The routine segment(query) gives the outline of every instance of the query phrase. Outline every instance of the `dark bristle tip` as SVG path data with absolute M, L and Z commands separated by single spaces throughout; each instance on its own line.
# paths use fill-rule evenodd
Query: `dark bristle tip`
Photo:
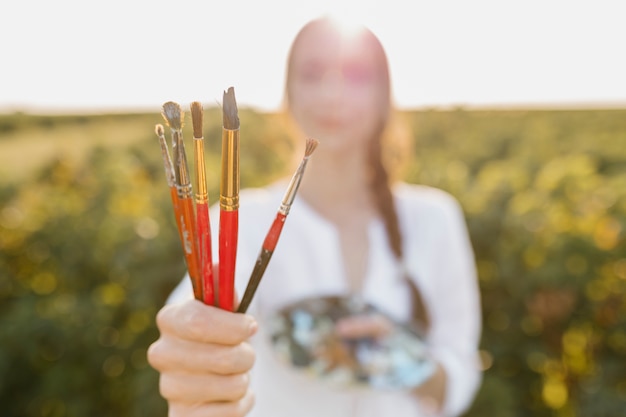
M 229 87 L 227 91 L 224 92 L 223 97 L 223 128 L 231 130 L 239 129 L 240 125 L 237 106 L 233 87 Z
M 195 101 L 190 104 L 193 129 L 193 133 L 194 137 L 199 139 L 203 137 L 203 132 L 202 134 L 203 126 L 203 108 L 201 102 Z

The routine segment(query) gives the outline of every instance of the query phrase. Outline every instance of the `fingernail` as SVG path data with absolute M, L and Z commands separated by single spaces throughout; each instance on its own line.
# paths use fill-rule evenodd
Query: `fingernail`
M 249 336 L 250 336 L 254 335 L 257 331 L 258 328 L 258 324 L 256 320 L 255 319 L 251 319 L 250 322 L 248 329 Z

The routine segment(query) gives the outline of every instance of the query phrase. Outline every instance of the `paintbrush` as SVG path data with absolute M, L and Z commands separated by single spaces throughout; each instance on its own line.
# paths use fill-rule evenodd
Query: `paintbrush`
M 203 300 L 202 293 L 202 285 L 198 259 L 197 244 L 195 234 L 196 229 L 192 193 L 192 188 L 183 139 L 182 124 L 184 118 L 184 114 L 179 104 L 170 101 L 164 104 L 162 113 L 164 117 L 171 129 L 174 160 L 175 181 L 179 206 L 178 216 L 180 223 L 180 235 L 186 262 L 193 287 L 194 297 L 199 300 Z
M 203 108 L 200 102 L 195 101 L 190 104 L 193 130 L 196 191 L 195 195 L 197 232 L 199 261 L 200 261 L 199 267 L 202 279 L 203 297 L 204 303 L 208 305 L 215 305 L 215 296 L 214 285 L 210 221 L 209 220 L 209 207 L 204 154 L 203 123 Z
M 238 232 L 239 182 L 239 150 L 240 126 L 233 86 L 223 93 L 223 119 L 221 165 L 220 200 L 219 239 L 219 265 L 218 288 L 218 301 L 219 307 L 229 311 L 233 311 L 234 301 L 234 279 L 237 250 Z
M 245 313 L 251 302 L 275 249 L 283 227 L 290 210 L 303 177 L 307 162 L 319 143 L 316 139 L 308 138 L 306 144 L 304 156 L 291 179 L 276 216 L 266 236 L 252 272 L 237 312 L 241 313 Z

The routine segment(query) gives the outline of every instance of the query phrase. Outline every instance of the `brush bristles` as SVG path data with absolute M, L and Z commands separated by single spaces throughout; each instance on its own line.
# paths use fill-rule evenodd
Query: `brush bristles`
M 164 128 L 162 124 L 156 124 L 155 128 L 155 132 L 156 134 L 159 138 L 163 137 L 165 133 Z
M 305 153 L 305 158 L 306 158 L 310 157 L 315 150 L 319 143 L 320 142 L 316 139 L 312 138 L 307 138 L 306 142 Z
M 239 129 L 240 125 L 237 106 L 233 87 L 229 87 L 227 91 L 224 92 L 223 97 L 223 128 L 230 130 L 234 130 Z
M 203 138 L 203 108 L 201 102 L 195 101 L 190 104 L 193 130 L 193 134 L 194 138 L 199 139 Z
M 175 130 L 180 130 L 182 127 L 182 122 L 184 115 L 181 106 L 177 103 L 171 101 L 164 104 L 162 114 L 165 119 L 170 127 Z

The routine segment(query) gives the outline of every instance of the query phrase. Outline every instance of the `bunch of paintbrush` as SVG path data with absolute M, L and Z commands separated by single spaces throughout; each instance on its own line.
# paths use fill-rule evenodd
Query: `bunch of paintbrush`
M 204 156 L 203 121 L 203 110 L 200 102 L 191 102 L 191 110 L 194 142 L 195 184 L 195 206 L 194 196 L 183 138 L 183 128 L 184 114 L 179 104 L 172 102 L 164 103 L 162 114 L 171 130 L 172 158 L 167 145 L 163 126 L 158 124 L 155 129 L 160 142 L 166 177 L 169 188 L 178 230 L 193 288 L 195 298 L 209 305 L 217 305 L 222 308 L 232 311 L 234 302 L 234 276 L 237 248 L 238 223 L 239 175 L 239 126 L 238 111 L 232 86 L 224 95 L 223 109 L 224 115 L 222 157 L 222 179 L 220 188 L 219 273 L 219 281 L 217 287 L 213 276 L 213 268 L 209 204 Z
M 219 238 L 219 266 L 217 283 L 213 275 L 213 268 L 209 206 L 204 155 L 203 122 L 203 109 L 199 102 L 191 102 L 191 110 L 194 142 L 195 182 L 195 203 L 183 138 L 184 113 L 178 103 L 168 102 L 163 105 L 163 116 L 171 128 L 172 158 L 167 145 L 163 126 L 158 124 L 155 129 L 160 142 L 167 182 L 169 187 L 177 226 L 193 288 L 195 298 L 209 305 L 215 305 L 230 311 L 234 311 L 234 283 L 238 236 L 239 182 L 239 117 L 233 87 L 230 87 L 223 95 L 223 119 L 221 164 Z M 246 312 L 273 253 L 285 221 L 295 197 L 308 160 L 318 143 L 315 139 L 307 139 L 305 155 L 291 180 L 276 217 L 266 237 L 237 312 Z

